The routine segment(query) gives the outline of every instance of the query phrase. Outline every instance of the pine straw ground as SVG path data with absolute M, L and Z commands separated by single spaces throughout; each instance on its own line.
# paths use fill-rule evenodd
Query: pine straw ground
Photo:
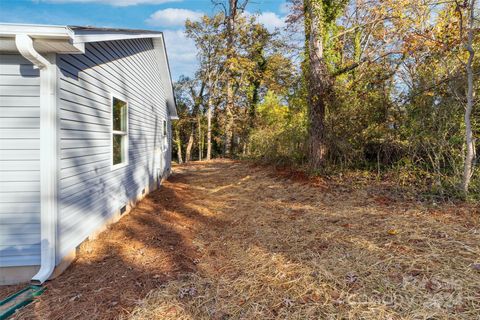
M 183 319 L 480 319 L 480 208 L 466 205 L 449 205 L 433 206 L 400 199 L 389 192 L 386 185 L 380 183 L 356 184 L 349 181 L 337 182 L 317 180 L 310 181 L 304 176 L 234 161 L 221 160 L 175 167 L 174 174 L 159 191 L 146 198 L 135 210 L 111 227 L 96 240 L 84 244 L 74 265 L 56 280 L 50 282 L 46 293 L 35 303 L 18 313 L 17 319 Z

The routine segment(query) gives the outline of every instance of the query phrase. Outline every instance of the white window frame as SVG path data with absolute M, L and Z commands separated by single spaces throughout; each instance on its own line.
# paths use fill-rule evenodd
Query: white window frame
M 168 124 L 167 119 L 164 118 L 162 121 L 162 136 L 164 137 L 168 136 Z
M 111 170 L 119 169 L 125 167 L 129 164 L 129 103 L 126 98 L 116 94 L 111 94 L 110 97 L 111 102 L 110 105 L 111 116 L 110 119 L 110 156 Z M 126 131 L 119 131 L 113 130 L 113 107 L 114 99 L 116 99 L 126 103 Z M 113 139 L 114 135 L 121 135 L 125 137 L 122 141 L 124 153 L 124 157 L 125 161 L 117 164 L 113 163 L 114 159 L 113 148 Z
M 162 121 L 162 151 L 167 153 L 169 145 L 168 136 L 168 120 L 165 118 L 163 118 Z

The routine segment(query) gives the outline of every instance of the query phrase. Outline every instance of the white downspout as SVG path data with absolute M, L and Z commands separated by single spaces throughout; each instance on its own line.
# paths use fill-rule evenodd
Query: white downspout
M 56 72 L 55 55 L 51 54 L 46 57 L 42 56 L 34 49 L 32 40 L 27 34 L 20 34 L 15 36 L 15 42 L 20 54 L 31 62 L 40 69 L 40 194 L 41 234 L 41 263 L 39 271 L 32 279 L 33 284 L 41 284 L 47 280 L 53 272 L 56 264 L 57 201 L 57 121 L 56 98 Z
M 50 62 L 36 51 L 33 46 L 33 41 L 28 35 L 24 34 L 19 34 L 15 36 L 15 41 L 17 48 L 23 57 L 24 57 L 33 63 L 37 67 L 41 69 L 49 66 Z

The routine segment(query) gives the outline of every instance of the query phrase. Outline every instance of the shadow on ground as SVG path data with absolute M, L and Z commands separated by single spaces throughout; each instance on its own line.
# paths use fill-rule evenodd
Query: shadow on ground
M 174 186 L 184 184 L 184 174 L 178 174 L 171 178 L 158 190 L 149 195 L 131 212 L 92 241 L 88 241 L 82 244 L 78 252 L 77 259 L 63 274 L 56 279 L 47 283 L 47 291 L 33 304 L 18 313 L 15 319 L 114 319 L 132 310 L 151 290 L 159 287 L 182 274 L 195 272 L 197 252 L 192 242 L 195 230 L 207 224 L 212 227 L 219 226 L 223 223 L 206 217 L 191 209 L 184 206 L 185 200 L 178 197 Z M 20 287 L 12 285 L 13 290 Z
M 174 174 L 159 191 L 155 191 L 126 216 L 95 240 L 82 244 L 78 260 L 61 276 L 48 284 L 48 290 L 35 304 L 18 313 L 17 319 L 112 319 L 119 318 L 144 319 L 288 319 L 366 318 L 370 319 L 437 318 L 473 319 L 480 309 L 480 272 L 473 268 L 480 254 L 479 209 L 466 206 L 429 207 L 419 203 L 402 202 L 389 197 L 376 186 L 356 189 L 349 185 L 331 185 L 313 186 L 305 179 L 289 179 L 268 169 L 239 162 L 222 160 L 177 166 Z

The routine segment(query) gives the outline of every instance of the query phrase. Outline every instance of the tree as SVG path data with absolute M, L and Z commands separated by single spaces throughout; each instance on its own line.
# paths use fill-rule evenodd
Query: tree
M 227 57 L 226 66 L 226 112 L 224 154 L 227 156 L 231 155 L 232 149 L 233 130 L 234 124 L 234 112 L 235 104 L 233 83 L 234 71 L 234 61 L 236 58 L 235 42 L 234 44 L 236 29 L 236 21 L 238 17 L 244 10 L 249 0 L 240 1 L 238 0 L 228 0 L 228 4 L 226 4 L 222 1 L 212 0 L 215 6 L 222 6 L 224 14 L 226 27 L 226 59 Z
M 201 117 L 201 108 L 203 100 L 203 93 L 205 89 L 205 83 L 196 79 L 191 79 L 187 77 L 182 77 L 175 83 L 175 92 L 177 104 L 177 108 L 179 111 L 179 118 L 181 119 L 174 124 L 174 131 L 176 134 L 176 144 L 178 159 L 179 162 L 183 162 L 182 157 L 182 143 L 184 139 L 183 136 L 187 135 L 187 143 L 185 149 L 185 162 L 188 162 L 192 160 L 192 150 L 194 146 L 195 136 L 198 131 L 199 117 Z
M 212 156 L 212 121 L 214 105 L 214 97 L 217 93 L 218 83 L 223 77 L 225 68 L 223 68 L 224 60 L 223 52 L 224 36 L 222 28 L 222 23 L 224 19 L 223 15 L 218 14 L 213 17 L 203 16 L 200 22 L 192 22 L 187 20 L 186 25 L 186 36 L 194 40 L 198 51 L 197 55 L 200 66 L 196 76 L 202 79 L 206 85 L 207 91 L 207 146 L 206 161 L 210 160 Z
M 195 132 L 201 133 L 201 120 L 200 122 L 201 114 L 201 107 L 203 102 L 203 98 L 205 87 L 205 82 L 201 79 L 192 79 L 194 80 L 187 79 L 188 89 L 193 103 L 192 116 L 193 118 L 190 125 L 191 129 L 189 138 L 186 150 L 185 158 L 185 162 L 191 161 L 192 150 L 194 141 Z M 197 137 L 199 142 L 201 139 L 200 134 Z
M 308 147 L 310 167 L 315 170 L 323 168 L 326 159 L 327 149 L 325 123 L 325 114 L 327 106 L 332 104 L 334 93 L 333 87 L 334 83 L 334 77 L 329 69 L 324 55 L 325 47 L 330 30 L 342 9 L 345 4 L 345 0 L 304 0 L 304 4 L 303 8 L 304 12 L 305 40 L 305 55 L 304 72 L 307 84 L 309 105 L 309 138 Z
M 473 162 L 475 155 L 473 132 L 472 128 L 471 119 L 474 101 L 473 68 L 473 61 L 475 53 L 473 46 L 474 35 L 475 11 L 475 0 L 471 0 L 469 1 L 464 1 L 463 6 L 467 12 L 468 21 L 467 22 L 468 27 L 466 39 L 464 46 L 468 54 L 467 63 L 466 61 L 465 66 L 467 77 L 467 91 L 466 95 L 467 101 L 465 109 L 464 122 L 465 120 L 465 133 L 466 151 L 464 163 L 464 169 L 462 183 L 462 188 L 465 193 L 468 193 L 470 181 L 473 174 Z M 463 37 L 463 23 L 463 19 L 460 19 L 460 36 Z M 462 5 L 457 2 L 457 8 L 462 15 L 460 7 Z
M 176 128 L 177 150 L 186 150 L 187 159 L 204 157 L 205 139 L 207 160 L 218 154 L 233 156 L 241 154 L 277 163 L 308 164 L 312 170 L 327 169 L 333 172 L 336 167 L 370 169 L 380 176 L 386 170 L 392 170 L 401 179 L 411 179 L 427 193 L 443 197 L 458 196 L 461 178 L 462 193 L 480 194 L 480 183 L 475 170 L 475 142 L 480 131 L 480 115 L 475 98 L 480 92 L 476 79 L 480 71 L 480 60 L 475 53 L 480 47 L 478 32 L 478 19 L 473 12 L 479 0 L 416 1 L 399 0 L 291 0 L 290 27 L 301 28 L 305 31 L 304 46 L 288 51 L 281 33 L 267 31 L 255 15 L 243 14 L 246 2 L 221 0 L 212 2 L 224 9 L 216 15 L 187 23 L 187 36 L 194 40 L 198 50 L 199 67 L 193 80 L 183 81 L 186 115 Z
M 184 162 L 182 153 L 183 143 L 183 135 L 186 131 L 191 120 L 190 98 L 186 89 L 187 87 L 188 78 L 182 77 L 174 85 L 174 90 L 175 94 L 177 111 L 179 118 L 180 119 L 173 122 L 174 142 L 176 143 L 172 146 L 176 149 L 177 156 L 177 160 L 180 164 Z

